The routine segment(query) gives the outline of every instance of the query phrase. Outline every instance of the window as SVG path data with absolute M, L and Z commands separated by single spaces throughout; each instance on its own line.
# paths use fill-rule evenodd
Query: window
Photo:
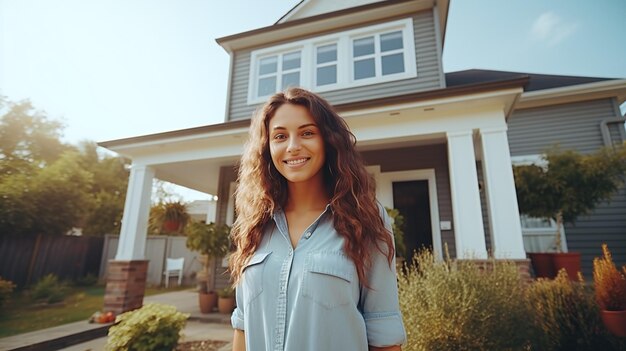
M 261 103 L 273 94 L 290 86 L 301 86 L 317 92 L 328 91 L 417 77 L 412 18 L 405 19 L 366 27 L 256 50 L 251 53 L 251 61 L 248 97 L 248 104 Z
M 353 40 L 353 79 L 358 80 L 401 73 L 405 72 L 403 42 L 403 36 L 402 31 L 395 31 L 388 33 L 375 35 Z
M 337 83 L 337 44 L 331 44 L 329 45 L 318 46 L 316 49 L 316 87 Z
M 300 82 L 301 54 L 300 50 L 288 53 L 260 58 L 258 67 L 259 66 L 257 90 L 258 97 L 263 97 L 274 94 L 279 86 L 281 90 L 291 86 L 299 86 Z

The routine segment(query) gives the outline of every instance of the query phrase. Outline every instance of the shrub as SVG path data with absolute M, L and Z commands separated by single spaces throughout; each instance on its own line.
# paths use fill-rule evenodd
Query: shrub
M 221 289 L 217 292 L 218 296 L 222 298 L 227 298 L 234 297 L 235 295 L 235 290 L 231 287 L 226 287 L 222 289 Z
M 581 280 L 573 283 L 562 269 L 554 280 L 540 279 L 530 285 L 527 290 L 527 299 L 533 311 L 531 317 L 535 336 L 532 340 L 532 350 L 615 350 L 619 349 L 618 341 L 605 331 L 600 318 L 598 307 L 595 303 L 593 290 Z
M 622 267 L 622 271 L 617 269 L 612 259 L 612 256 L 606 244 L 602 244 L 603 258 L 594 258 L 593 265 L 594 269 L 593 274 L 595 285 L 596 298 L 598 303 L 602 309 L 612 311 L 622 311 L 626 310 L 626 266 Z
M 400 306 L 407 332 L 406 350 L 524 350 L 527 345 L 529 325 L 527 304 L 524 303 L 524 295 L 518 270 L 514 263 L 491 260 L 481 265 L 467 261 L 452 261 L 448 258 L 442 262 L 436 262 L 431 251 L 421 251 L 413 257 L 412 265 L 407 266 L 403 273 L 399 273 L 399 290 Z
M 48 274 L 39 280 L 32 290 L 31 292 L 31 296 L 34 300 L 39 301 L 44 301 L 48 303 L 54 303 L 63 301 L 65 297 L 67 291 L 67 287 L 65 283 L 60 282 L 57 276 L 53 274 Z
M 183 328 L 189 315 L 178 312 L 174 306 L 162 304 L 146 304 L 142 308 L 119 315 L 116 319 L 116 324 L 110 328 L 107 343 L 104 350 L 111 351 L 132 351 L 173 350 L 176 346 L 180 336 L 180 332 Z
M 2 279 L 2 277 L 0 277 L 0 307 L 2 307 L 6 301 L 8 301 L 10 298 L 15 286 L 12 281 Z
M 86 287 L 95 285 L 98 281 L 98 277 L 92 273 L 88 273 L 88 274 L 75 280 L 75 286 Z

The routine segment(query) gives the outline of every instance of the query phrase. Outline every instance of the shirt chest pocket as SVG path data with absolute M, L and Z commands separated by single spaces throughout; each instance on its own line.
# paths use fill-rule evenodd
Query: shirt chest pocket
M 252 257 L 243 270 L 242 281 L 244 303 L 247 306 L 261 294 L 263 290 L 263 285 L 264 281 L 263 277 L 265 264 L 271 252 L 257 252 Z
M 328 252 L 312 252 L 307 255 L 305 262 L 302 292 L 302 296 L 307 299 L 311 300 L 325 308 L 330 309 L 350 303 L 353 299 L 352 294 L 352 283 L 354 279 L 355 270 L 354 265 L 348 257 L 340 253 Z

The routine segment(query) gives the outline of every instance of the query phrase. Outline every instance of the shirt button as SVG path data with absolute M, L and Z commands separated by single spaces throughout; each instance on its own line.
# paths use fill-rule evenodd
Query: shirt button
M 310 238 L 310 237 L 312 234 L 310 231 L 305 233 L 305 237 L 306 239 Z
M 288 256 L 292 256 L 292 252 L 290 251 L 288 255 Z

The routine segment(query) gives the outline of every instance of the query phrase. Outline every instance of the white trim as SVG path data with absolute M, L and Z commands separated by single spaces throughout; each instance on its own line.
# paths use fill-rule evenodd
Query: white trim
M 522 94 L 515 109 L 522 109 L 540 106 L 547 104 L 562 103 L 611 97 L 616 96 L 620 104 L 626 97 L 626 79 L 615 79 L 611 80 L 595 82 L 570 86 L 526 92 Z
M 258 73 L 259 60 L 277 54 L 279 58 L 285 53 L 301 50 L 301 65 L 300 86 L 304 87 L 316 92 L 322 92 L 343 89 L 417 77 L 416 57 L 413 26 L 413 21 L 411 17 L 403 19 L 359 28 L 308 39 L 296 41 L 252 51 L 250 61 L 247 103 L 250 105 L 264 102 L 270 95 L 258 97 Z M 353 62 L 352 55 L 352 43 L 355 38 L 366 36 L 374 36 L 378 39 L 380 34 L 397 30 L 402 31 L 403 47 L 397 51 L 404 53 L 404 72 L 382 76 L 382 69 L 377 69 L 375 77 L 356 81 L 352 79 Z M 317 65 L 316 60 L 316 47 L 330 44 L 337 43 L 337 83 L 318 87 L 314 85 Z M 279 78 L 275 87 L 280 91 Z M 377 61 L 380 65 L 380 52 Z
M 237 185 L 237 183 L 233 181 L 229 185 L 227 208 L 227 210 L 225 224 L 229 225 L 227 226 L 232 226 L 234 222 L 235 208 L 235 202 L 234 195 Z
M 377 181 L 377 196 L 382 205 L 393 209 L 393 182 L 404 181 L 427 180 L 428 184 L 430 212 L 431 230 L 433 249 L 436 258 L 440 261 L 443 257 L 439 214 L 438 205 L 435 169 L 421 169 L 415 170 L 379 173 Z

